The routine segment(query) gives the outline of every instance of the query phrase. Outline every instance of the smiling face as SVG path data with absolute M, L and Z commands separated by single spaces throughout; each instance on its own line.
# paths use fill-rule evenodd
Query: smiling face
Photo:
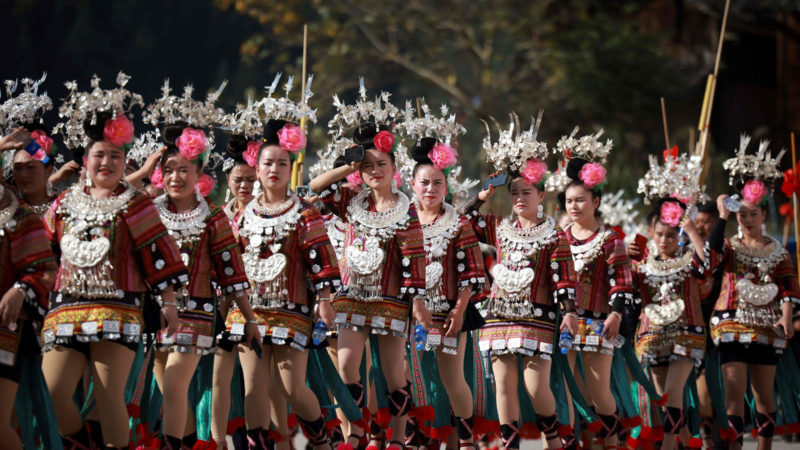
M 13 176 L 17 189 L 24 195 L 36 195 L 46 192 L 46 184 L 47 180 L 53 171 L 52 165 L 46 165 L 30 156 L 26 150 L 18 150 L 14 156 L 13 163 Z
M 256 174 L 256 169 L 244 163 L 239 163 L 232 168 L 227 177 L 228 186 L 233 196 L 237 202 L 244 204 L 248 203 L 252 200 L 254 185 L 257 179 Z
M 741 231 L 749 236 L 755 237 L 762 236 L 761 227 L 764 222 L 765 216 L 763 211 L 759 206 L 745 200 L 740 201 L 741 206 L 739 211 L 736 214 L 738 224 Z
M 416 197 L 420 204 L 426 209 L 435 209 L 440 207 L 447 193 L 447 181 L 442 171 L 431 165 L 426 164 L 419 167 L 416 171 L 413 178 L 412 187 Z
M 182 200 L 194 195 L 195 190 L 195 186 L 200 176 L 200 167 L 184 157 L 177 152 L 165 160 L 162 165 L 162 172 L 165 191 L 170 198 L 176 200 Z
M 106 141 L 98 141 L 93 143 L 86 154 L 85 161 L 85 165 L 87 173 L 95 186 L 105 189 L 114 189 L 124 176 L 125 162 L 125 156 L 124 152 L 112 144 Z
M 276 191 L 281 189 L 285 191 L 290 180 L 291 172 L 291 165 L 289 152 L 275 145 L 265 146 L 260 152 L 258 163 L 257 176 L 263 188 L 272 191 Z
M 521 217 L 531 221 L 537 220 L 538 209 L 544 197 L 544 192 L 539 190 L 536 186 L 531 185 L 521 178 L 517 178 L 512 181 L 509 190 L 510 199 L 514 213 Z
M 582 222 L 595 217 L 595 212 L 599 204 L 599 199 L 594 197 L 591 191 L 581 184 L 575 184 L 568 187 L 565 192 L 565 206 L 566 210 L 573 222 Z
M 678 227 L 671 227 L 659 221 L 657 221 L 654 226 L 653 233 L 653 240 L 658 249 L 659 253 L 663 256 L 669 257 L 673 257 L 678 247 L 679 238 Z
M 365 157 L 360 166 L 360 174 L 362 179 L 368 186 L 374 190 L 378 190 L 391 186 L 391 181 L 396 171 L 396 167 L 389 154 L 375 149 L 366 150 Z

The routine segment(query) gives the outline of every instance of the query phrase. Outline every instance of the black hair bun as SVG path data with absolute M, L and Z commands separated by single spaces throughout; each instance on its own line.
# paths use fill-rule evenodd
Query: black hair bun
M 437 142 L 435 138 L 426 137 L 418 140 L 412 148 L 411 153 L 412 158 L 419 164 L 432 164 L 432 162 L 428 156 L 429 152 L 430 152 Z
M 112 112 L 97 112 L 95 115 L 96 119 L 93 125 L 91 119 L 87 119 L 83 124 L 84 132 L 91 141 L 102 141 L 104 138 L 104 130 L 106 121 L 112 118 Z
M 584 165 L 588 163 L 588 161 L 581 158 L 573 158 L 568 161 L 566 168 L 566 173 L 569 178 L 580 181 L 579 174 Z
M 176 140 L 180 137 L 187 125 L 185 122 L 180 121 L 173 124 L 167 124 L 162 128 L 161 133 L 161 137 L 162 141 L 169 147 L 176 147 Z
M 242 153 L 247 150 L 248 140 L 244 135 L 238 134 L 232 134 L 229 138 L 226 148 L 228 155 L 229 156 L 235 159 L 242 159 Z
M 373 149 L 375 146 L 373 141 L 375 136 L 381 131 L 388 131 L 388 127 L 384 125 L 379 126 L 373 123 L 366 123 L 358 126 L 353 132 L 353 139 L 357 145 L 361 145 L 366 149 Z
M 288 122 L 284 120 L 276 119 L 270 119 L 266 124 L 264 130 L 264 140 L 267 145 L 279 145 L 278 131 L 284 127 Z

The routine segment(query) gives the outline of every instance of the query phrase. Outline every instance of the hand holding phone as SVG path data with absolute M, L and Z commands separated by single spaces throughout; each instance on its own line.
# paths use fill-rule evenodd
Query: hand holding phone
M 508 174 L 506 173 L 499 173 L 487 179 L 483 189 L 488 190 L 491 186 L 496 187 L 504 186 L 507 182 Z

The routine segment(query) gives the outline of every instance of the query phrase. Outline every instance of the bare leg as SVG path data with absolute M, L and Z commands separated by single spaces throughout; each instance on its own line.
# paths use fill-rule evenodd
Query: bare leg
M 700 418 L 710 420 L 713 418 L 714 414 L 710 396 L 705 375 L 705 371 L 697 377 L 698 405 Z M 704 446 L 710 448 L 712 447 L 713 443 L 712 438 L 712 434 L 708 434 L 707 436 L 703 436 L 704 440 Z
M 450 401 L 453 412 L 458 418 L 468 419 L 473 416 L 473 399 L 472 394 L 464 376 L 464 359 L 467 339 L 463 332 L 459 337 L 459 341 L 456 355 L 449 354 L 442 351 L 441 346 L 437 352 L 437 359 L 439 367 L 439 374 Z M 459 441 L 462 443 L 471 443 L 474 439 L 467 439 Z
M 245 392 L 244 405 L 246 426 L 248 430 L 262 428 L 269 423 L 270 413 L 268 405 L 269 397 L 269 385 L 263 381 L 272 379 L 272 370 L 273 366 L 272 357 L 273 348 L 269 345 L 262 346 L 263 352 L 261 359 L 250 347 L 239 345 L 240 357 L 243 373 Z
M 351 384 L 361 382 L 366 386 L 369 380 L 361 380 L 359 371 L 361 362 L 368 336 L 368 330 L 363 330 L 359 332 L 344 328 L 340 328 L 338 334 L 338 340 L 339 346 L 338 353 L 339 371 L 342 381 L 346 384 Z M 349 430 L 349 435 L 356 436 L 362 436 L 367 432 L 354 424 L 347 422 Z M 358 446 L 359 442 L 355 439 L 348 438 L 348 442 L 355 448 Z
M 734 416 L 743 417 L 744 413 L 744 399 L 747 387 L 747 364 L 739 362 L 730 362 L 722 365 L 722 373 L 725 390 L 726 404 L 726 411 L 729 416 Z M 729 447 L 732 450 L 740 450 L 742 445 L 737 442 L 732 442 Z
M 538 419 L 555 416 L 556 414 L 556 408 L 555 399 L 550 388 L 550 379 L 551 361 L 537 356 L 523 358 L 523 374 L 526 391 L 531 400 Z M 547 444 L 547 448 L 553 449 L 562 447 L 562 442 L 557 430 L 557 419 L 550 430 L 542 429 L 543 438 Z
M 234 347 L 233 351 L 227 352 L 219 349 L 214 358 L 212 407 L 211 430 L 213 439 L 216 443 L 218 448 L 225 448 L 226 444 L 227 424 L 230 411 L 230 403 L 231 397 L 230 386 L 233 375 L 238 348 Z
M 129 417 L 124 397 L 126 384 L 135 355 L 134 351 L 117 343 L 109 341 L 90 342 L 92 373 L 95 381 L 96 399 L 105 444 L 117 447 L 126 447 L 129 442 L 129 428 L 128 423 Z
M 284 440 L 275 444 L 278 450 L 286 450 L 290 448 L 290 430 L 288 426 L 288 409 L 287 400 L 284 394 L 284 391 L 280 385 L 281 381 L 276 366 L 273 364 L 273 371 L 272 380 L 269 387 L 270 409 L 270 418 L 277 431 L 284 437 Z M 266 430 L 271 424 L 267 423 L 264 426 Z
M 201 356 L 193 353 L 172 352 L 168 355 L 163 381 L 163 393 L 164 401 L 162 426 L 163 434 L 183 439 L 187 426 L 187 419 L 190 419 L 188 395 L 189 385 L 199 362 Z
M 339 372 L 338 353 L 338 339 L 334 338 L 329 338 L 329 345 L 326 349 L 338 373 Z M 346 418 L 341 408 L 336 408 L 336 414 L 341 423 L 341 430 L 345 437 L 349 435 L 349 428 L 346 422 Z M 332 396 L 332 392 L 330 395 Z
M 579 391 L 590 406 L 593 402 L 586 386 L 584 378 L 577 366 L 576 361 L 579 352 L 573 351 L 569 351 L 567 355 L 568 364 L 572 373 Z M 592 442 L 593 434 L 584 427 L 581 431 L 580 438 L 582 442 Z M 575 428 L 578 419 L 574 417 L 574 409 L 570 407 L 570 422 L 573 428 Z M 568 404 L 572 405 L 572 398 L 571 393 L 567 389 Z
M 19 384 L 6 378 L 0 378 L 0 398 L 5 399 L 2 403 L 6 406 L 0 406 L 0 440 L 3 444 L 3 447 L 12 450 L 22 450 L 23 448 L 20 438 L 12 427 L 12 413 L 14 409 L 14 402 Z M 24 417 L 23 420 L 29 420 Z
M 380 361 L 387 384 L 387 389 L 390 394 L 396 391 L 406 388 L 407 382 L 402 362 L 406 359 L 405 349 L 406 339 L 388 335 L 379 336 L 378 341 L 380 349 Z M 404 438 L 407 418 L 407 413 L 392 415 L 391 424 L 393 431 L 393 441 L 398 441 L 402 442 Z M 409 398 L 408 403 L 412 400 Z
M 306 384 L 306 376 L 308 352 L 295 349 L 285 346 L 279 346 L 274 349 L 274 356 L 277 367 L 278 377 L 289 403 L 300 419 L 310 423 L 321 418 L 321 409 L 317 398 L 313 392 Z M 330 449 L 329 444 L 314 445 L 314 449 Z
M 611 416 L 617 413 L 617 406 L 610 388 L 610 382 L 612 355 L 608 355 L 595 352 L 582 352 L 582 357 L 585 364 L 586 386 L 598 415 Z M 612 434 L 604 439 L 606 446 L 616 446 L 618 443 L 618 438 L 616 434 Z
M 670 362 L 667 368 L 661 367 L 656 369 L 665 369 L 665 373 L 658 378 L 663 381 L 662 390 L 659 394 L 663 395 L 665 392 L 668 396 L 666 406 L 669 407 L 683 409 L 683 393 L 686 382 L 693 368 L 692 362 L 685 360 L 676 360 Z M 664 440 L 662 444 L 662 450 L 672 450 L 676 444 L 676 434 L 665 432 Z
M 770 414 L 776 411 L 776 407 L 773 396 L 774 392 L 775 378 L 777 366 L 771 365 L 754 365 L 750 366 L 751 381 L 751 385 L 756 405 L 756 409 L 759 414 Z M 772 437 L 758 435 L 758 450 L 770 450 L 772 447 Z
M 492 355 L 492 369 L 495 377 L 497 394 L 497 407 L 499 422 L 505 424 L 519 420 L 519 400 L 517 396 L 518 374 L 517 355 L 509 354 L 504 355 Z
M 75 350 L 57 345 L 53 349 L 46 352 L 43 357 L 42 368 L 44 376 L 53 404 L 58 423 L 59 430 L 62 436 L 68 437 L 80 432 L 83 426 L 83 421 L 79 411 L 72 398 L 76 388 L 82 377 L 87 364 L 87 359 L 83 354 Z

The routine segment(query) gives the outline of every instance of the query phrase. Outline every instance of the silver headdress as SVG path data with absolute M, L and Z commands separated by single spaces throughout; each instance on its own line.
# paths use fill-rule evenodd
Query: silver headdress
M 126 155 L 126 162 L 134 162 L 141 166 L 150 155 L 158 151 L 164 144 L 161 138 L 159 129 L 155 129 L 141 134 L 136 137 L 133 142 L 131 148 Z
M 311 86 L 313 79 L 313 75 L 309 75 L 301 101 L 294 101 L 289 99 L 289 92 L 292 90 L 294 78 L 293 76 L 289 76 L 283 88 L 285 93 L 284 97 L 272 97 L 277 88 L 283 73 L 278 73 L 274 79 L 271 85 L 267 87 L 267 94 L 259 103 L 267 120 L 284 120 L 298 125 L 304 119 L 314 123 L 316 122 L 316 110 L 312 109 L 308 106 L 308 100 L 314 95 L 311 90 Z
M 508 129 L 503 130 L 497 121 L 492 119 L 499 133 L 496 143 L 492 141 L 489 125 L 485 122 L 487 133 L 483 140 L 482 147 L 487 156 L 487 161 L 493 164 L 496 170 L 504 171 L 508 170 L 515 171 L 521 170 L 529 159 L 535 158 L 544 161 L 548 155 L 548 151 L 546 143 L 537 140 L 538 133 L 541 123 L 542 109 L 536 120 L 532 120 L 531 127 L 526 131 L 521 130 L 519 119 L 516 114 L 511 113 L 511 121 Z
M 556 143 L 555 151 L 560 152 L 564 155 L 565 159 L 580 158 L 590 162 L 605 164 L 608 156 L 613 146 L 613 141 L 608 138 L 604 144 L 599 140 L 605 130 L 599 130 L 596 134 L 590 135 L 585 135 L 576 139 L 575 137 L 580 128 L 576 126 L 569 136 L 562 136 L 560 140 Z
M 217 90 L 210 92 L 204 101 L 192 99 L 193 85 L 185 85 L 182 97 L 172 96 L 168 78 L 162 87 L 162 97 L 147 106 L 142 115 L 144 122 L 156 126 L 160 124 L 173 124 L 179 122 L 185 122 L 189 127 L 206 128 L 219 124 L 225 119 L 225 112 L 220 108 L 215 107 L 215 103 L 227 85 L 227 81 L 223 81 Z
M 736 156 L 727 160 L 723 164 L 723 168 L 729 172 L 729 184 L 735 187 L 735 181 L 743 181 L 747 179 L 756 179 L 769 182 L 782 177 L 783 173 L 779 168 L 780 161 L 785 152 L 785 148 L 781 150 L 777 157 L 773 158 L 769 150 L 769 141 L 763 140 L 759 143 L 759 147 L 756 155 L 750 155 L 746 154 L 746 149 L 749 144 L 751 137 L 743 133 L 740 138 L 740 144 Z
M 260 112 L 260 102 L 253 102 L 252 98 L 248 98 L 247 105 L 237 104 L 234 113 L 226 114 L 221 122 L 221 127 L 232 134 L 241 135 L 250 140 L 260 139 L 263 135 L 264 127 L 264 122 Z
M 688 206 L 701 202 L 705 199 L 704 186 L 700 186 L 700 178 L 702 171 L 701 157 L 695 155 L 690 156 L 683 152 L 677 159 L 670 154 L 662 165 L 654 154 L 649 156 L 650 170 L 639 180 L 637 192 L 645 196 L 645 204 L 654 203 L 662 198 L 672 198 L 683 201 Z
M 421 111 L 421 117 L 416 117 L 414 109 L 410 101 L 406 101 L 404 116 L 404 121 L 398 124 L 396 130 L 402 135 L 404 139 L 410 139 L 433 138 L 440 142 L 449 144 L 459 136 L 465 134 L 466 130 L 463 126 L 455 121 L 455 114 L 451 114 L 447 105 L 443 104 L 440 109 L 440 116 L 431 113 L 429 106 L 423 102 L 420 107 Z
M 399 109 L 389 102 L 391 94 L 387 92 L 383 92 L 373 100 L 368 100 L 363 77 L 358 81 L 360 82 L 359 97 L 353 105 L 347 105 L 341 102 L 337 95 L 333 94 L 333 105 L 337 111 L 333 118 L 328 122 L 329 133 L 337 140 L 346 136 L 348 132 L 363 124 L 372 123 L 379 126 L 384 125 L 390 127 L 394 125 L 395 119 L 399 114 Z
M 33 80 L 29 78 L 23 78 L 20 83 L 15 80 L 5 80 L 5 87 L 7 100 L 0 105 L 0 134 L 9 134 L 13 128 L 21 125 L 32 124 L 38 119 L 39 123 L 43 123 L 42 118 L 43 113 L 53 108 L 53 103 L 47 93 L 39 94 L 38 89 L 47 77 L 46 71 L 39 80 Z M 14 96 L 21 82 L 22 88 L 18 95 Z
M 309 176 L 312 179 L 334 168 L 334 164 L 337 158 L 344 155 L 346 149 L 355 145 L 355 143 L 352 139 L 345 137 L 331 141 L 324 149 L 317 152 L 317 162 L 309 167 Z
M 448 189 L 452 197 L 452 204 L 458 209 L 470 199 L 470 190 L 477 186 L 480 182 L 480 180 L 473 180 L 469 178 L 464 178 L 462 182 L 459 180 L 463 166 L 455 165 L 447 176 Z
M 635 233 L 636 227 L 636 219 L 639 213 L 634 206 L 638 203 L 638 199 L 631 200 L 623 198 L 624 192 L 622 189 L 613 194 L 609 193 L 603 193 L 599 208 L 604 222 L 609 225 L 623 228 L 626 234 L 630 234 L 629 229 Z
M 53 129 L 53 133 L 61 133 L 65 144 L 69 148 L 85 147 L 90 142 L 84 131 L 84 122 L 89 120 L 91 124 L 96 124 L 98 113 L 110 113 L 114 120 L 118 114 L 129 114 L 135 104 L 141 107 L 145 104 L 140 95 L 124 89 L 131 77 L 120 71 L 116 78 L 117 87 L 110 90 L 104 90 L 99 87 L 100 78 L 94 75 L 91 81 L 92 92 L 79 92 L 76 81 L 65 82 L 65 85 L 69 91 L 68 96 L 59 108 L 59 115 L 64 121 L 57 124 Z
M 564 191 L 571 181 L 566 172 L 566 162 L 562 159 L 559 163 L 559 166 L 556 171 L 549 176 L 546 181 L 545 186 L 546 191 L 553 192 L 560 192 Z

